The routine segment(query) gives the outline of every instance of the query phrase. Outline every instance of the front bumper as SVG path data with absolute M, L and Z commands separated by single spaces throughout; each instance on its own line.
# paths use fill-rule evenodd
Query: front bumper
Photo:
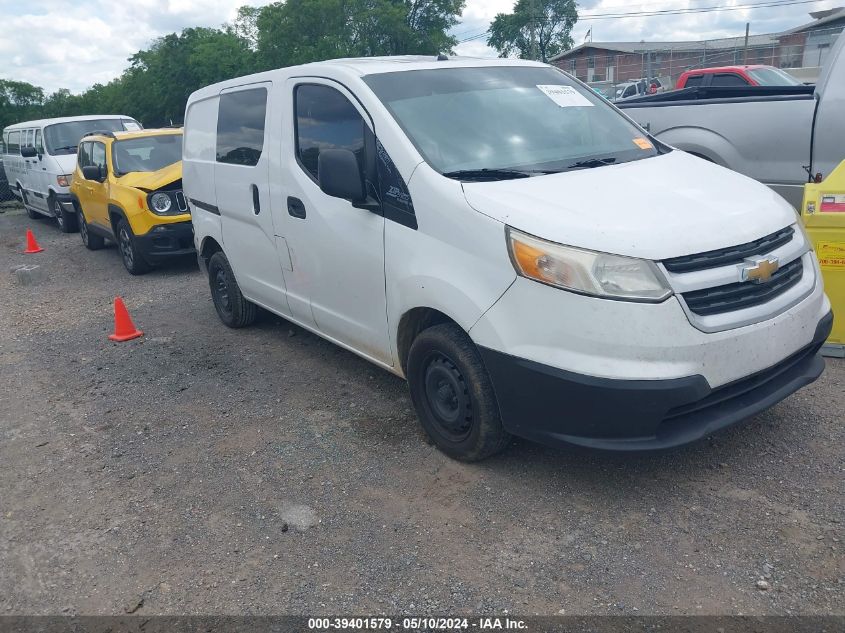
M 135 240 L 138 248 L 144 259 L 152 263 L 169 258 L 195 254 L 193 235 L 193 227 L 190 221 L 156 225 L 145 234 L 136 236 Z
M 73 201 L 73 199 L 70 193 L 55 193 L 54 196 L 56 201 L 60 207 L 70 214 L 75 214 L 76 210 Z
M 622 451 L 665 449 L 693 442 L 750 417 L 772 406 L 819 377 L 824 368 L 824 359 L 817 353 L 831 331 L 834 316 L 829 312 L 817 325 L 812 342 L 772 367 L 714 389 L 702 375 L 662 380 L 626 380 L 599 378 L 577 374 L 481 347 L 481 355 L 492 380 L 504 426 L 513 434 L 546 444 L 575 444 L 595 448 Z

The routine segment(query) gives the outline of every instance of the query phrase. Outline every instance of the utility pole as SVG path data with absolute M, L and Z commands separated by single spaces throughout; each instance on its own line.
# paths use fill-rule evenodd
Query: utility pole
M 745 32 L 744 51 L 743 64 L 746 65 L 748 64 L 748 53 L 749 37 L 750 23 L 747 23 Z
M 537 31 L 537 21 L 538 17 L 536 0 L 531 0 L 530 6 L 531 14 L 531 60 L 537 61 L 539 56 L 538 52 Z

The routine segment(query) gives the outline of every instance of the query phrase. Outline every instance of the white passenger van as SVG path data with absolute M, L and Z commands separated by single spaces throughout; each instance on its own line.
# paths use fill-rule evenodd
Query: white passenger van
M 130 117 L 119 115 L 93 115 L 37 120 L 10 125 L 3 130 L 4 147 L 3 164 L 10 188 L 25 206 L 29 217 L 36 219 L 45 216 L 55 218 L 60 229 L 64 232 L 77 231 L 77 218 L 71 202 L 69 191 L 70 180 L 76 165 L 76 152 L 80 138 L 93 131 L 141 130 L 140 124 Z
M 770 189 L 750 179 L 659 143 L 589 88 L 554 67 L 520 60 L 445 59 L 441 57 L 341 59 L 266 72 L 205 87 L 189 97 L 185 122 L 183 185 L 193 212 L 195 241 L 219 318 L 231 328 L 250 324 L 259 305 L 407 379 L 421 424 L 443 452 L 463 460 L 481 459 L 505 447 L 511 434 L 547 443 L 569 443 L 614 450 L 667 448 L 694 441 L 768 408 L 818 377 L 825 364 L 817 352 L 831 329 L 832 317 L 814 253 L 793 209 Z

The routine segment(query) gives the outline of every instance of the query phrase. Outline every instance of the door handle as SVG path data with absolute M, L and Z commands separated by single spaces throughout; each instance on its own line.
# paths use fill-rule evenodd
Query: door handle
M 257 185 L 253 184 L 252 183 L 251 187 L 253 203 L 253 211 L 256 216 L 261 212 L 260 204 L 260 200 L 259 193 Z
M 305 219 L 306 217 L 306 211 L 305 207 L 303 203 L 300 199 L 293 197 L 287 197 L 287 204 L 289 215 L 296 218 Z

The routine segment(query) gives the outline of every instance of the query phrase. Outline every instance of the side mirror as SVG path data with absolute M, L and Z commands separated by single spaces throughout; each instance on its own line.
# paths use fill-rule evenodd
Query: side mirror
M 91 165 L 82 167 L 82 171 L 83 177 L 87 180 L 102 182 L 104 176 L 99 166 Z
M 362 173 L 356 157 L 352 151 L 345 149 L 325 149 L 320 152 L 318 159 L 318 180 L 321 190 L 327 195 L 348 200 L 354 203 L 363 201 L 366 197 Z
M 34 146 L 28 146 L 30 145 L 21 147 L 21 156 L 25 158 L 32 158 L 37 156 L 37 152 Z

